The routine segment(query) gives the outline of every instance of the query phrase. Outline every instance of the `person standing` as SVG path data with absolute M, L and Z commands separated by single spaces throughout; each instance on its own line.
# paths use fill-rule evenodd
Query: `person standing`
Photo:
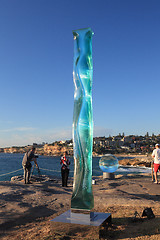
M 24 156 L 22 161 L 22 165 L 24 170 L 24 182 L 25 184 L 29 184 L 32 183 L 28 180 L 30 180 L 30 175 L 32 166 L 31 161 L 35 161 L 34 162 L 36 165 L 38 169 L 39 171 L 39 169 L 36 158 L 39 157 L 35 155 L 35 147 L 32 147 L 32 149 L 30 151 L 26 152 Z
M 66 158 L 66 156 L 67 152 L 64 152 L 63 156 L 62 156 L 60 161 L 61 167 L 62 184 L 62 187 L 67 187 L 68 178 L 69 174 L 69 167 L 70 163 L 69 159 Z
M 155 183 L 159 184 L 158 183 L 157 174 L 158 170 L 160 170 L 160 146 L 158 143 L 157 145 L 156 143 L 155 148 L 153 151 L 152 156 L 154 159 L 154 169 Z

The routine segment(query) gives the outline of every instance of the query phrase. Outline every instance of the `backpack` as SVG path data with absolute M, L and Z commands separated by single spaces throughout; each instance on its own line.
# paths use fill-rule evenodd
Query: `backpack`
M 147 216 L 148 219 L 152 219 L 156 217 L 155 216 L 151 208 L 148 208 L 144 209 L 144 210 L 142 214 L 142 217 Z

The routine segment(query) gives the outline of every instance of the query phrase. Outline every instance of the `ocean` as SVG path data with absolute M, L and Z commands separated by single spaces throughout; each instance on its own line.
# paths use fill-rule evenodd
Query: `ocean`
M 23 175 L 22 161 L 24 154 L 19 154 L 13 153 L 15 154 L 4 153 L 0 153 L 0 181 L 10 181 L 13 176 Z M 38 159 L 38 164 L 40 169 L 41 175 L 47 175 L 55 177 L 61 177 L 60 164 L 60 157 L 46 156 L 39 156 Z M 141 173 L 150 173 L 151 169 L 150 168 L 142 167 L 131 167 L 119 166 L 118 170 L 114 173 L 117 174 L 123 174 L 136 173 L 134 174 Z M 93 176 L 102 176 L 103 174 L 99 167 L 99 161 L 100 157 L 93 157 L 92 163 L 93 162 L 92 166 Z M 73 157 L 69 157 L 71 163 L 70 166 L 70 172 L 69 177 L 73 177 L 74 169 L 74 162 Z M 36 167 L 34 167 L 33 175 L 34 174 L 38 174 Z M 120 156 L 118 159 L 122 159 Z M 34 166 L 34 162 L 32 165 Z

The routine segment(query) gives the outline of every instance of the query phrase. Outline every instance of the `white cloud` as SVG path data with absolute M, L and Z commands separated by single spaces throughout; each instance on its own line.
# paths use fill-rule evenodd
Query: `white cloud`
M 48 138 L 48 141 L 51 142 L 58 140 L 62 140 L 71 139 L 72 137 L 72 131 L 71 127 L 69 127 L 67 128 L 57 129 L 47 130 L 47 132 L 45 132 L 45 137 L 43 134 L 43 137 Z
M 0 132 L 5 132 L 3 133 L 8 132 L 20 132 L 27 131 L 31 131 L 35 130 L 35 128 L 29 127 L 18 127 L 16 128 L 2 129 L 1 128 Z
M 24 146 L 33 144 L 34 143 L 39 143 L 46 142 L 51 143 L 55 141 L 70 139 L 72 138 L 72 127 L 65 128 L 47 129 L 46 130 L 42 129 L 38 129 L 31 127 L 18 127 L 16 128 L 15 128 L 0 130 L 0 147 L 20 146 Z M 100 136 L 104 136 L 113 135 L 114 131 L 111 129 L 104 128 L 95 126 L 94 129 L 94 135 L 95 137 Z
M 20 146 L 24 146 L 33 144 L 34 143 L 39 143 L 46 142 L 51 143 L 57 140 L 70 139 L 72 138 L 72 135 L 71 128 L 61 129 L 49 129 L 45 130 L 32 128 L 20 127 L 22 128 L 18 128 L 6 129 L 2 131 L 0 131 L 2 133 L 3 131 L 3 137 L 1 133 L 0 138 L 0 147 Z

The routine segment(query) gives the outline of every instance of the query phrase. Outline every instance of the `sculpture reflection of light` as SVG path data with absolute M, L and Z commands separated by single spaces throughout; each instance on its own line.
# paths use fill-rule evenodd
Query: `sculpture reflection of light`
M 71 209 L 78 209 L 89 210 L 93 208 L 94 204 L 92 189 L 92 159 L 93 137 L 93 127 L 92 104 L 92 80 L 93 74 L 92 51 L 92 38 L 93 32 L 89 27 L 85 29 L 80 29 L 73 31 L 74 39 L 74 54 L 73 79 L 75 88 L 74 91 L 74 102 L 73 125 L 73 139 L 74 161 L 74 173 L 73 192 L 71 202 Z

